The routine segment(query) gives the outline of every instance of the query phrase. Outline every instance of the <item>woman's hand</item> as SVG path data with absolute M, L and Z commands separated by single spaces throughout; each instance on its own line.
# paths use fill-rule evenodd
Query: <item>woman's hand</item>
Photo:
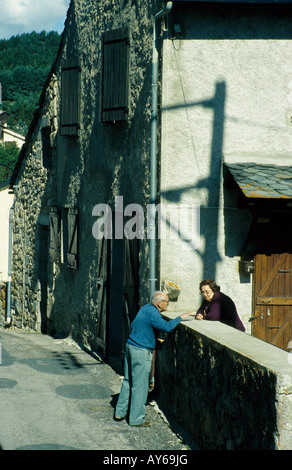
M 195 312 L 187 312 L 185 313 L 181 315 L 180 315 L 183 320 L 190 316 L 195 316 Z
M 204 317 L 203 316 L 201 313 L 199 313 L 196 315 L 196 319 L 199 320 L 203 320 Z

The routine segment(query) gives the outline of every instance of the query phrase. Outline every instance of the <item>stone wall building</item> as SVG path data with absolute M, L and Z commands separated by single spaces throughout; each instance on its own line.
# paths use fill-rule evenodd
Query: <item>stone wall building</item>
M 215 279 L 225 293 L 233 298 L 248 332 L 287 349 L 291 322 L 289 308 L 291 297 L 291 243 L 286 228 L 291 217 L 291 188 L 289 170 L 292 157 L 291 116 L 291 34 L 292 6 L 272 3 L 264 8 L 256 3 L 229 5 L 174 1 L 164 3 L 158 0 L 140 1 L 122 0 L 118 2 L 73 0 L 70 5 L 59 52 L 48 78 L 11 182 L 15 196 L 14 210 L 13 279 L 11 315 L 15 326 L 33 328 L 53 334 L 71 335 L 86 346 L 104 353 L 109 360 L 119 362 L 131 320 L 140 306 L 149 299 L 149 292 L 163 285 L 178 286 L 170 306 L 170 311 L 196 310 L 200 305 L 199 283 L 203 278 Z M 157 211 L 157 229 L 160 236 L 153 242 L 152 207 Z M 271 188 L 270 172 L 277 179 L 278 187 Z M 121 219 L 130 236 L 125 236 L 121 230 Z M 111 215 L 112 225 L 107 224 Z
M 110 206 L 116 219 L 123 214 L 123 208 L 134 202 L 145 209 L 149 199 L 152 36 L 154 14 L 160 6 L 160 2 L 121 2 L 115 6 L 111 1 L 93 2 L 72 1 L 70 6 L 58 56 L 47 81 L 11 182 L 15 188 L 12 316 L 14 325 L 26 326 L 51 333 L 70 335 L 87 346 L 120 357 L 130 315 L 137 311 L 138 303 L 148 300 L 148 261 L 147 240 L 99 239 L 93 233 L 93 227 L 98 218 L 93 213 L 98 203 Z

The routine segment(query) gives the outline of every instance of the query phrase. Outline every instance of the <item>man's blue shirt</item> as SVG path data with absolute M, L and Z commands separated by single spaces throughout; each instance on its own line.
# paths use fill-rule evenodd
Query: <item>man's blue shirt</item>
M 158 309 L 155 305 L 151 304 L 147 304 L 140 309 L 137 314 L 131 325 L 131 331 L 127 342 L 132 345 L 139 347 L 144 348 L 151 350 L 155 349 L 156 340 L 156 336 L 159 330 L 161 331 L 168 332 L 172 330 L 179 324 L 182 319 L 180 316 L 172 320 L 168 321 L 164 320 L 161 315 Z

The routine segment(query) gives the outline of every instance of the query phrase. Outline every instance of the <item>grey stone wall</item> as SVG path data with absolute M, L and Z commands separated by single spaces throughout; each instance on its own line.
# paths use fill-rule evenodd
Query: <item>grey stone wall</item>
M 50 333 L 56 331 L 67 335 L 71 334 L 81 342 L 95 348 L 98 328 L 97 312 L 99 308 L 97 290 L 98 257 L 99 243 L 92 235 L 92 226 L 97 219 L 91 215 L 94 206 L 100 203 L 107 204 L 114 210 L 115 196 L 123 196 L 124 207 L 131 203 L 140 204 L 144 209 L 149 201 L 151 74 L 153 15 L 162 7 L 160 1 L 134 2 L 125 1 L 114 3 L 110 0 L 97 1 L 93 0 L 86 1 L 77 0 L 71 3 L 61 49 L 51 81 L 48 86 L 44 102 L 23 162 L 18 172 L 15 190 L 12 309 L 14 326 L 41 329 L 41 298 L 47 297 L 47 322 Z M 125 26 L 129 26 L 130 37 L 129 102 L 129 120 L 105 126 L 99 119 L 102 60 L 102 32 Z M 48 265 L 48 277 L 45 297 L 41 287 L 38 267 L 40 251 L 40 227 L 49 228 L 49 213 L 51 205 L 60 209 L 79 208 L 79 268 L 71 271 L 62 260 Z M 62 61 L 73 56 L 79 58 L 81 69 L 81 112 L 79 137 L 75 138 L 62 137 L 59 132 L 61 77 Z M 142 240 L 140 246 L 140 298 L 143 303 L 148 297 L 148 270 L 147 241 Z M 48 170 L 43 165 L 40 132 L 43 126 L 51 126 L 52 168 Z
M 41 320 L 40 315 L 40 300 L 39 267 L 38 263 L 39 255 L 38 251 L 39 245 L 39 230 L 41 225 L 50 225 L 48 216 L 55 188 L 51 184 L 55 177 L 55 170 L 48 171 L 43 165 L 42 156 L 42 145 L 40 135 L 41 128 L 48 124 L 53 117 L 48 112 L 53 93 L 54 77 L 50 86 L 46 91 L 44 105 L 37 123 L 33 130 L 30 142 L 24 159 L 20 167 L 14 187 L 15 200 L 13 214 L 13 243 L 11 301 L 12 325 L 18 328 L 29 328 L 40 331 Z
M 79 207 L 80 244 L 79 267 L 76 272 L 70 271 L 63 265 L 56 265 L 52 280 L 54 287 L 51 303 L 50 318 L 57 331 L 62 331 L 66 334 L 72 334 L 82 342 L 96 348 L 96 338 L 98 329 L 97 314 L 99 308 L 97 286 L 96 282 L 99 258 L 98 254 L 99 242 L 92 237 L 92 227 L 96 219 L 92 215 L 93 206 L 100 203 L 107 204 L 114 210 L 115 196 L 123 196 L 124 207 L 133 202 L 146 206 L 149 196 L 150 116 L 152 29 L 152 12 L 155 8 L 156 2 L 139 2 L 133 6 L 128 0 L 114 4 L 110 1 L 76 1 L 74 10 L 69 14 L 60 62 L 69 55 L 78 55 L 81 65 L 81 117 L 80 134 L 77 140 L 67 140 L 56 134 L 57 181 L 54 202 L 58 208 Z M 102 124 L 99 119 L 102 58 L 102 32 L 129 25 L 130 35 L 129 97 L 129 121 L 108 125 Z M 142 240 L 140 247 L 140 295 L 142 302 L 147 296 L 147 251 Z M 57 79 L 57 105 L 60 98 L 60 78 L 58 70 Z
M 188 433 L 200 449 L 259 450 L 292 449 L 292 363 L 290 354 L 266 343 L 218 322 L 192 320 L 181 323 L 176 330 L 170 333 L 157 354 L 157 386 L 159 404 L 169 420 L 173 420 Z M 166 316 L 173 319 L 173 313 Z

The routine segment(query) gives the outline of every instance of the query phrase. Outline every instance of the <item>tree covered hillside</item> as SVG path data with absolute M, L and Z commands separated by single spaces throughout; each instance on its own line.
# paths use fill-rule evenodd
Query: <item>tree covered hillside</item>
M 2 85 L 2 110 L 7 112 L 10 116 L 8 126 L 12 129 L 24 135 L 26 134 L 29 125 L 32 119 L 33 113 L 37 106 L 39 99 L 45 80 L 56 57 L 61 37 L 57 32 L 43 32 L 39 33 L 35 32 L 14 36 L 7 40 L 0 40 L 0 81 Z

